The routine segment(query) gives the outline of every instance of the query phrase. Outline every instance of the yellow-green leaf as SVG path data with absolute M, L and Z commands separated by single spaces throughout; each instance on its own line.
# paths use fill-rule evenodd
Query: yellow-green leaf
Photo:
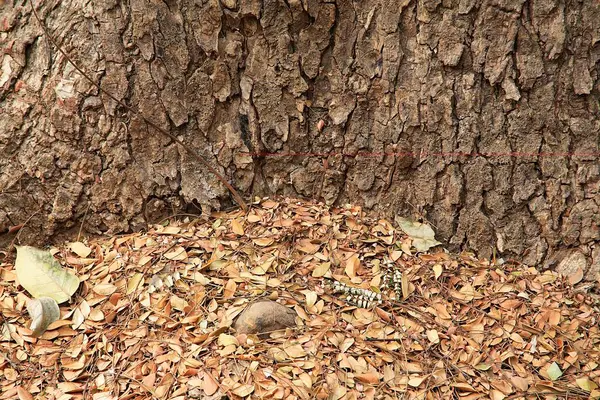
M 583 377 L 581 378 L 577 378 L 576 381 L 577 385 L 582 389 L 587 391 L 590 392 L 598 387 L 598 385 L 587 377 Z
M 548 378 L 554 381 L 561 377 L 563 373 L 560 368 L 556 362 L 554 362 L 548 367 L 547 372 Z
M 243 236 L 244 234 L 244 230 L 242 224 L 236 219 L 232 219 L 234 220 L 231 220 L 232 231 L 237 235 Z
M 434 275 L 436 279 L 440 277 L 443 271 L 443 266 L 440 264 L 435 264 L 433 267 Z
M 321 277 L 325 276 L 328 271 L 329 271 L 331 264 L 330 262 L 325 262 L 317 265 L 313 271 L 312 274 L 313 277 Z
M 396 216 L 395 221 L 404 232 L 413 239 L 412 245 L 417 251 L 424 252 L 442 243 L 436 240 L 435 239 L 435 235 L 433 230 L 430 226 L 398 216 Z
M 128 280 L 127 285 L 127 289 L 126 294 L 130 294 L 134 292 L 139 286 L 143 278 L 143 274 L 138 272 L 137 272 Z
M 482 371 L 486 371 L 490 369 L 491 368 L 491 364 L 481 363 L 475 366 L 476 369 Z
M 410 293 L 410 289 L 408 277 L 406 274 L 402 274 L 401 279 L 401 287 L 403 299 L 407 299 Z
M 254 385 L 249 384 L 246 384 L 239 386 L 232 390 L 233 393 L 238 396 L 243 398 L 249 396 L 254 390 Z
M 440 340 L 437 330 L 433 329 L 432 330 L 428 330 L 427 329 L 426 334 L 431 343 L 436 344 L 437 344 L 441 341 Z
M 62 267 L 49 251 L 46 251 L 29 246 L 17 246 L 17 256 L 15 264 L 16 273 L 20 283 L 34 298 L 49 297 L 53 299 L 59 304 L 69 300 L 79 286 L 79 279 Z

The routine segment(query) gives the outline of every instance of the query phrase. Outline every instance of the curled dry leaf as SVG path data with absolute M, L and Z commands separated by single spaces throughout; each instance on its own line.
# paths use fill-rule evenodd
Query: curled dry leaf
M 355 277 L 358 270 L 360 266 L 360 262 L 359 258 L 355 255 L 354 255 L 347 260 L 345 270 L 346 275 L 350 277 L 351 278 Z
M 60 311 L 57 302 L 52 298 L 46 297 L 42 297 L 37 299 L 31 299 L 27 301 L 27 310 L 32 319 L 30 328 L 33 332 L 32 336 L 37 337 L 41 336 L 45 332 L 49 325 L 60 318 Z

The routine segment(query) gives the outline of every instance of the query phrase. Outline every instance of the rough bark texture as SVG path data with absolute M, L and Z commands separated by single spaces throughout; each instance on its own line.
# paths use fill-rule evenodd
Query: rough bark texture
M 499 253 L 521 255 L 527 263 L 587 268 L 589 278 L 600 276 L 600 211 L 599 117 L 600 3 L 596 1 L 525 0 L 220 0 L 96 0 L 44 1 L 40 13 L 62 48 L 103 87 L 154 122 L 175 133 L 217 166 L 245 196 L 279 194 L 320 198 L 329 203 L 357 202 L 378 213 L 410 215 L 417 211 L 434 224 L 439 239 L 489 256 L 495 246 Z M 85 215 L 85 229 L 95 233 L 134 230 L 190 204 L 216 208 L 232 203 L 224 187 L 178 147 L 119 106 L 86 81 L 44 37 L 27 3 L 8 0 L 0 9 L 0 110 L 0 232 L 27 221 L 21 240 L 44 239 L 79 223 Z M 5 233 L 0 238 L 5 244 L 13 237 Z

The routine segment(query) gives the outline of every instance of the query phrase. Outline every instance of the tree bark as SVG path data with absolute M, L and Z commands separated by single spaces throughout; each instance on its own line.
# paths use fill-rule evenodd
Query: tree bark
M 599 115 L 600 5 L 597 1 L 525 0 L 334 0 L 326 2 L 311 0 L 134 0 L 60 1 L 41 1 L 38 12 L 64 51 L 103 88 L 153 122 L 178 136 L 216 166 L 245 196 L 276 194 L 317 198 L 330 204 L 359 203 L 378 214 L 422 214 L 434 225 L 438 238 L 451 247 L 470 249 L 487 258 L 493 253 L 519 256 L 528 264 L 585 268 L 589 279 L 600 277 L 600 120 Z M 233 204 L 224 186 L 184 151 L 91 85 L 50 43 L 31 12 L 30 4 L 15 0 L 0 5 L 0 110 L 0 241 L 7 243 L 15 237 L 6 230 L 25 222 L 20 241 L 45 240 L 80 223 L 91 233 L 126 232 L 190 207 L 217 208 Z

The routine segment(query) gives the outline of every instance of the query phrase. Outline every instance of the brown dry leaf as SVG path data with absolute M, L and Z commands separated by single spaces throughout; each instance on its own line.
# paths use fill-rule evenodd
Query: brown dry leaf
M 229 279 L 226 284 L 224 288 L 224 292 L 223 297 L 226 299 L 232 298 L 234 295 L 236 291 L 237 287 L 237 285 L 233 279 Z
M 319 250 L 320 246 L 320 244 L 312 243 L 311 239 L 302 239 L 297 242 L 296 247 L 299 250 L 304 252 L 305 253 L 310 254 L 314 254 Z
M 232 231 L 237 235 L 242 236 L 245 234 L 242 224 L 236 219 L 232 219 L 234 220 L 231 220 Z
M 401 281 L 401 287 L 403 299 L 407 299 L 411 293 L 411 289 L 408 275 L 406 274 L 402 274 Z
M 104 314 L 101 310 L 95 308 L 93 309 L 92 309 L 88 318 L 92 321 L 97 322 L 103 321 L 105 319 L 105 315 Z
M 81 242 L 73 242 L 68 245 L 69 249 L 82 258 L 86 258 L 91 254 L 92 250 L 92 249 Z
M 314 306 L 315 305 L 318 298 L 318 296 L 316 292 L 308 290 L 305 290 L 301 292 L 305 295 L 306 299 L 306 306 L 310 308 Z
M 262 218 L 258 215 L 253 212 L 252 212 L 248 215 L 247 220 L 248 222 L 253 223 L 260 222 Z
M 345 270 L 346 275 L 352 278 L 356 277 L 356 274 L 358 270 L 360 265 L 360 261 L 358 257 L 354 255 L 348 259 L 346 263 Z
M 275 208 L 279 206 L 279 203 L 273 200 L 267 200 L 262 203 L 262 206 L 267 209 L 271 209 Z
M 598 386 L 598 385 L 587 377 L 580 377 L 582 378 L 577 378 L 576 381 L 577 385 L 582 389 L 591 392 L 599 387 Z
M 224 333 L 219 335 L 218 339 L 218 343 L 222 346 L 226 346 L 233 345 L 237 346 L 240 344 L 237 338 L 234 336 L 226 334 L 225 335 Z
M 246 397 L 250 395 L 254 390 L 254 385 L 246 384 L 247 385 L 242 385 L 235 387 L 237 388 L 232 389 L 232 393 L 233 393 L 238 396 L 242 397 Z
M 309 389 L 312 388 L 313 382 L 311 376 L 306 373 L 302 373 L 299 375 L 299 379 L 304 386 Z
M 183 311 L 189 306 L 188 302 L 186 300 L 175 295 L 172 295 L 169 300 L 170 300 L 171 305 L 174 310 Z
M 253 239 L 253 243 L 257 245 L 258 246 L 264 247 L 272 245 L 274 243 L 274 239 L 270 237 L 263 237 L 261 238 Z
M 164 227 L 160 233 L 164 234 L 173 235 L 179 234 L 181 232 L 181 228 L 177 226 L 166 226 L 168 227 Z M 137 247 L 142 247 L 141 245 Z
M 303 347 L 299 344 L 295 344 L 293 345 L 287 346 L 283 348 L 283 349 L 288 356 L 292 358 L 300 358 L 306 356 L 306 352 Z
M 545 313 L 548 319 L 548 323 L 552 326 L 557 326 L 560 324 L 561 318 L 561 314 L 559 310 L 549 310 Z
M 17 386 L 17 392 L 19 400 L 33 400 L 34 398 L 31 394 L 31 393 L 21 386 Z
M 456 383 L 451 383 L 450 386 L 460 391 L 469 392 L 473 392 L 477 391 L 469 384 L 464 382 L 454 382 Z
M 139 273 L 134 273 L 131 277 L 127 282 L 126 294 L 128 294 L 128 295 L 132 293 L 138 289 L 143 279 L 143 274 Z
M 368 371 L 370 372 L 355 374 L 355 378 L 360 382 L 370 384 L 378 384 L 382 377 L 382 375 L 375 371 Z
M 50 325 L 60 318 L 60 313 L 58 305 L 54 299 L 46 297 L 42 297 L 38 299 L 27 299 L 27 310 L 32 319 L 30 327 L 33 337 L 38 337 L 42 335 Z
M 514 375 L 510 377 L 510 380 L 513 386 L 522 392 L 527 392 L 528 388 L 529 388 L 529 384 L 528 380 L 519 376 Z
M 433 329 L 431 330 L 427 330 L 426 333 L 428 338 L 430 342 L 434 344 L 438 344 L 440 341 L 440 339 L 437 330 Z
M 433 267 L 434 274 L 435 278 L 436 279 L 440 277 L 443 271 L 443 266 L 440 264 L 435 264 Z
M 422 376 L 414 376 L 409 379 L 407 383 L 408 383 L 409 386 L 415 387 L 415 388 L 420 386 L 427 378 L 428 377 Z
M 73 312 L 72 323 L 72 329 L 79 329 L 83 324 L 85 320 L 89 315 L 91 310 L 88 303 L 84 299 L 80 304 Z
M 103 296 L 109 296 L 116 292 L 117 288 L 115 285 L 109 284 L 100 284 L 93 287 L 92 290 L 96 293 Z
M 490 392 L 490 399 L 493 400 L 504 400 L 506 397 L 506 395 L 498 390 L 494 389 L 491 389 Z
M 181 246 L 177 246 L 170 251 L 164 254 L 164 257 L 169 260 L 177 261 L 181 261 L 187 259 L 188 257 L 186 250 L 182 247 Z
M 316 278 L 323 277 L 325 276 L 330 269 L 332 263 L 328 262 L 323 262 L 325 263 L 319 263 L 315 268 L 312 273 L 312 276 Z
M 400 250 L 393 250 L 390 255 L 390 259 L 393 261 L 397 261 L 402 256 L 403 252 Z
M 68 382 L 58 382 L 57 387 L 64 393 L 76 393 L 83 392 L 84 390 L 84 385 L 80 383 Z
M 202 388 L 205 394 L 209 396 L 211 396 L 216 393 L 219 388 L 219 386 L 217 382 L 214 377 L 210 374 L 208 373 L 204 373 L 203 376 L 202 384 Z
M 344 338 L 342 342 L 338 346 L 341 352 L 344 353 L 353 345 L 355 341 L 353 338 L 347 338 Z

